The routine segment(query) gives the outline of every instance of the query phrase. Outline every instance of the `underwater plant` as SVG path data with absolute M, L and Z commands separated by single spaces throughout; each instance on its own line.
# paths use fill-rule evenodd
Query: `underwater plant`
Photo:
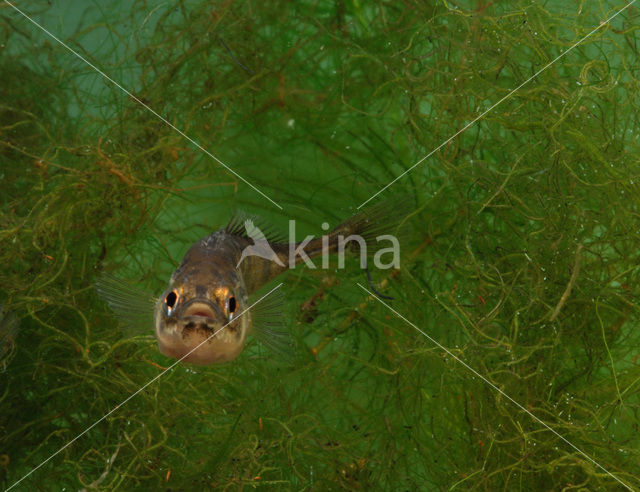
M 295 490 L 632 490 L 640 488 L 638 282 L 639 142 L 637 100 L 638 8 L 631 2 L 362 2 L 153 1 L 63 2 L 0 2 L 0 412 L 0 476 L 3 487 L 18 490 L 200 490 L 268 487 Z M 410 229 L 399 269 L 372 270 L 370 282 L 353 257 L 343 268 L 295 268 L 280 277 L 284 299 L 281 315 L 298 351 L 292 364 L 283 364 L 253 338 L 231 363 L 202 367 L 175 362 L 159 353 L 151 325 L 126 326 L 116 319 L 92 287 L 105 271 L 135 282 L 140 289 L 160 293 L 192 243 L 225 225 L 236 210 L 259 215 L 281 232 L 295 219 L 299 236 L 323 234 L 319 224 L 335 225 L 380 200 L 385 189 L 405 198 L 392 210 Z

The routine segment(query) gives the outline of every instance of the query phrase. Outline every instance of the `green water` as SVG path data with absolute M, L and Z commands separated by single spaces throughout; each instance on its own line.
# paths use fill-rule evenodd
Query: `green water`
M 638 234 L 638 10 L 633 5 L 572 49 L 573 45 L 624 6 L 624 2 L 512 2 L 501 4 L 460 2 L 52 1 L 15 2 L 26 14 L 235 171 L 234 175 L 5 3 L 0 4 L 0 301 L 18 320 L 17 331 L 6 317 L 0 326 L 0 476 L 4 490 L 30 474 L 11 490 L 229 490 L 263 488 L 284 490 L 640 490 L 639 436 Z M 297 237 L 322 234 L 322 221 L 335 225 L 403 172 L 408 172 L 369 204 L 391 195 L 405 197 L 396 214 L 410 225 L 399 272 L 372 271 L 373 283 L 392 300 L 391 310 L 357 286 L 368 282 L 353 260 L 344 271 L 299 268 L 283 275 L 284 316 L 299 349 L 294 365 L 283 365 L 253 339 L 235 362 L 213 367 L 177 366 L 115 409 L 174 362 L 158 353 L 151 326 L 124 330 L 91 287 L 98 274 L 107 270 L 158 294 L 192 242 L 223 225 L 236 210 L 260 215 L 286 235 L 289 219 L 297 220 Z

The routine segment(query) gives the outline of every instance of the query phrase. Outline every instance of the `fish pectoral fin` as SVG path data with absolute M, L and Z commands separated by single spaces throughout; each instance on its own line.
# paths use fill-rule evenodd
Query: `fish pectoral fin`
M 136 334 L 149 333 L 153 330 L 154 322 L 154 314 L 156 298 L 146 291 L 137 287 L 126 281 L 108 273 L 103 273 L 97 280 L 94 286 L 100 298 L 104 300 L 109 306 L 122 326 L 132 331 Z
M 266 347 L 276 356 L 277 360 L 283 363 L 288 364 L 292 363 L 295 357 L 295 348 L 293 339 L 285 323 L 283 314 L 284 298 L 283 292 L 279 289 L 270 294 L 264 299 L 255 305 L 251 310 L 252 318 L 252 334 Z

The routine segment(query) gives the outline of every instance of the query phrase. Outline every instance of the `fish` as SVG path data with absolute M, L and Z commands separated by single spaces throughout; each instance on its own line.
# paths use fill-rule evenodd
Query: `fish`
M 196 365 L 208 365 L 233 361 L 243 350 L 250 332 L 281 360 L 290 361 L 295 355 L 293 340 L 283 321 L 281 291 L 274 292 L 252 305 L 252 298 L 260 289 L 287 270 L 303 263 L 308 264 L 314 258 L 340 251 L 339 237 L 360 236 L 368 246 L 381 234 L 389 232 L 390 217 L 397 212 L 387 202 L 356 214 L 340 224 L 324 236 L 299 242 L 290 242 L 272 232 L 272 228 L 257 218 L 236 213 L 226 226 L 204 237 L 191 246 L 178 267 L 171 276 L 166 288 L 157 298 L 109 274 L 103 274 L 96 283 L 98 293 L 125 324 L 132 325 L 152 323 L 160 352 L 168 357 Z

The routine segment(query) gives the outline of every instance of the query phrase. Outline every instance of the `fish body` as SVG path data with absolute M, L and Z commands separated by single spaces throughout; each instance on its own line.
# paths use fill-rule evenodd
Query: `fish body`
M 232 360 L 237 357 L 244 347 L 247 334 L 252 327 L 263 332 L 266 326 L 256 326 L 255 314 L 264 312 L 259 303 L 254 309 L 248 310 L 250 296 L 263 286 L 288 268 L 289 244 L 268 239 L 261 233 L 257 238 L 252 220 L 236 217 L 225 227 L 197 241 L 186 253 L 181 264 L 172 275 L 167 289 L 158 299 L 155 309 L 155 331 L 160 353 L 195 364 L 204 365 Z M 273 332 L 276 319 L 267 320 L 272 333 L 260 333 L 272 338 L 279 338 Z M 317 245 L 313 241 L 308 245 L 312 256 L 318 254 Z
M 236 317 L 248 304 L 249 294 L 242 275 L 235 267 L 242 251 L 242 238 L 231 235 L 223 229 L 212 234 L 195 243 L 187 252 L 181 264 L 171 277 L 168 288 L 158 299 L 155 309 L 155 331 L 160 352 L 168 356 L 198 364 L 207 364 L 232 360 L 242 351 L 251 322 L 251 312 L 247 311 L 242 316 Z
M 359 235 L 368 243 L 380 232 L 388 232 L 388 216 L 396 212 L 387 204 L 357 214 L 339 225 L 323 237 L 298 243 L 289 243 L 273 237 L 268 239 L 251 220 L 237 216 L 225 227 L 197 241 L 187 252 L 180 265 L 173 273 L 166 289 L 153 303 L 153 323 L 160 353 L 196 365 L 206 365 L 233 360 L 242 352 L 248 332 L 252 333 L 277 354 L 287 358 L 292 351 L 291 337 L 282 324 L 280 296 L 271 294 L 249 309 L 251 295 L 287 269 L 315 257 L 339 251 L 339 236 Z M 149 296 L 113 277 L 103 276 L 96 286 L 98 291 L 122 320 L 131 325 L 146 319 L 149 306 Z M 303 245 L 305 254 L 298 256 L 290 254 Z

